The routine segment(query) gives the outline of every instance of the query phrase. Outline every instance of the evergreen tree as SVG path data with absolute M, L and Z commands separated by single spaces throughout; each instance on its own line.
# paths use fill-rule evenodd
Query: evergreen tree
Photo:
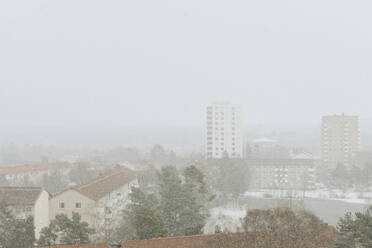
M 16 219 L 12 213 L 10 209 L 5 202 L 1 202 L 0 205 L 0 248 L 12 248 L 16 247 L 29 248 L 33 247 L 34 241 L 35 241 L 34 230 L 33 218 L 30 216 L 25 219 Z
M 68 175 L 71 182 L 73 182 L 77 184 L 80 184 L 84 182 L 88 181 L 98 175 L 98 173 L 87 166 L 85 165 L 77 165 L 79 166 L 74 166 L 71 170 Z
M 7 179 L 5 175 L 0 175 L 0 186 L 9 186 L 10 184 L 10 183 Z
M 156 190 L 156 194 L 148 194 L 138 188 L 132 188 L 130 195 L 129 195 L 131 202 L 124 213 L 121 227 L 119 229 L 127 232 L 131 230 L 129 227 L 127 219 L 133 227 L 138 238 L 143 239 L 161 237 L 167 234 L 171 236 L 201 234 L 205 225 L 207 215 L 207 209 L 202 205 L 206 203 L 207 188 L 204 179 L 204 175 L 194 166 L 187 167 L 184 171 L 182 178 L 177 168 L 169 166 L 161 169 L 158 173 L 158 177 Z
M 185 235 L 200 234 L 205 224 L 206 215 L 203 211 L 202 205 L 198 204 L 196 196 L 193 191 L 193 184 L 187 183 L 183 184 L 176 168 L 174 167 L 163 167 L 159 173 L 159 191 L 160 201 L 159 210 L 165 222 L 166 227 L 169 231 L 169 235 L 174 236 Z
M 218 165 L 219 174 L 217 183 L 216 188 L 222 192 L 231 195 L 235 198 L 237 198 L 239 194 L 244 193 L 248 189 L 249 183 L 249 168 L 243 160 L 226 158 L 213 162 Z
M 194 166 L 193 165 L 191 166 L 186 167 L 183 173 L 183 176 L 185 180 L 185 183 L 191 187 L 193 191 L 199 194 L 205 195 L 207 192 L 206 184 L 205 182 L 203 173 Z
M 63 244 L 73 244 L 77 239 L 81 243 L 90 243 L 89 235 L 94 234 L 94 229 L 89 227 L 88 222 L 82 222 L 81 217 L 79 213 L 73 212 L 71 220 L 64 214 L 57 215 L 54 220 L 52 220 L 49 226 L 42 229 L 40 239 L 39 237 L 38 244 L 41 246 L 52 245 L 56 244 L 57 238 L 60 238 L 60 242 Z
M 365 177 L 363 176 L 363 172 L 360 168 L 356 166 L 352 166 L 351 170 L 350 171 L 350 175 L 349 179 L 350 183 L 354 188 L 358 190 L 362 190 L 365 189 Z
M 53 194 L 61 191 L 67 188 L 69 183 L 65 178 L 60 170 L 54 170 L 50 175 L 46 174 L 43 175 L 41 186 L 47 190 L 49 192 Z
M 165 228 L 164 221 L 162 217 L 157 210 L 158 202 L 154 194 L 147 194 L 140 189 L 141 188 L 132 187 L 129 196 L 131 202 L 124 213 L 124 218 L 121 224 L 119 229 L 123 232 L 125 232 L 121 234 L 124 236 L 128 236 L 128 232 L 132 232 L 130 225 L 134 228 L 135 235 L 141 239 L 147 239 L 161 237 L 165 236 L 167 233 L 167 229 Z M 129 218 L 130 226 L 127 221 L 125 221 Z
M 135 211 L 133 218 L 133 223 L 136 230 L 136 233 L 139 239 L 150 239 L 160 237 L 165 237 L 168 231 L 165 227 L 164 222 L 160 214 L 153 208 L 149 206 L 145 205 L 138 207 Z
M 11 247 L 18 247 L 31 248 L 35 242 L 34 221 L 32 216 L 28 216 L 26 219 L 22 219 L 16 220 L 14 237 L 13 240 L 13 246 Z
M 185 206 L 184 197 L 184 193 L 181 180 L 175 167 L 163 167 L 159 173 L 159 181 L 158 188 L 159 186 L 160 204 L 159 209 L 164 219 L 166 226 L 169 231 L 169 235 L 172 236 L 182 235 L 182 231 L 180 229 L 181 224 L 180 221 L 182 210 Z
M 341 238 L 335 247 L 340 248 L 368 248 L 372 247 L 372 206 L 364 212 L 357 212 L 353 217 L 351 213 L 346 213 L 344 217 L 339 220 L 337 227 L 337 229 Z
M 350 180 L 349 173 L 347 169 L 344 165 L 340 163 L 337 166 L 331 173 L 331 180 L 332 186 L 338 189 L 345 190 L 346 190 L 349 185 Z
M 50 225 L 47 227 L 42 228 L 41 232 L 40 233 L 40 237 L 38 241 L 37 240 L 38 245 L 43 246 L 48 246 L 55 245 L 57 240 L 58 236 L 56 233 L 55 228 L 53 225 Z

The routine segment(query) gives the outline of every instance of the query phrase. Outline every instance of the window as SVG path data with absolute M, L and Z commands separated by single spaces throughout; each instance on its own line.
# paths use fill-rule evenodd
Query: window
M 77 202 L 75 205 L 75 208 L 80 209 L 81 207 L 81 202 Z
M 24 210 L 24 211 L 30 213 L 28 212 L 32 212 L 32 206 L 26 206 Z
M 59 208 L 64 209 L 65 207 L 65 203 L 63 202 L 59 202 Z
M 105 213 L 107 214 L 111 214 L 112 212 L 110 208 L 109 207 L 105 207 Z

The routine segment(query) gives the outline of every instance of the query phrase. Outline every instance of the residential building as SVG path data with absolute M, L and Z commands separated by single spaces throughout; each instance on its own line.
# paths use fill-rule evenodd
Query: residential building
M 316 159 L 316 155 L 315 157 L 312 153 L 300 148 L 293 148 L 295 149 L 291 149 L 289 153 L 291 159 Z
M 352 161 L 355 155 L 359 150 L 359 125 L 357 116 L 347 116 L 343 114 L 341 115 L 323 116 L 322 119 L 321 144 L 321 148 L 322 162 L 323 166 L 332 169 L 336 168 L 338 164 L 342 164 L 348 167 L 352 165 Z
M 97 237 L 100 237 L 109 228 L 114 228 L 118 223 L 124 209 L 129 202 L 129 195 L 131 187 L 135 187 L 139 186 L 139 181 L 140 173 L 127 169 L 121 168 L 123 169 L 108 172 L 90 181 L 70 188 L 53 196 L 50 201 L 50 220 L 54 219 L 59 214 L 65 214 L 71 218 L 73 211 L 78 213 L 82 216 L 82 221 L 86 221 L 90 226 L 96 229 Z
M 241 158 L 243 153 L 242 121 L 242 117 L 241 108 L 228 102 L 218 102 L 206 107 L 206 158 L 222 158 L 225 156 L 232 158 Z
M 29 216 L 33 216 L 35 229 L 35 237 L 39 238 L 41 229 L 49 225 L 49 193 L 39 187 L 0 187 L 0 201 L 5 201 L 14 214 L 17 218 L 24 219 Z
M 246 161 L 250 171 L 250 189 L 286 189 L 301 190 L 312 189 L 314 186 L 314 160 L 310 159 L 248 159 Z
M 74 166 L 84 165 L 86 164 L 77 163 L 71 164 L 73 163 L 66 163 L 62 162 L 60 163 L 52 163 L 30 164 L 22 165 L 18 166 L 0 167 L 0 175 L 6 176 L 4 177 L 13 183 L 19 183 L 27 176 L 33 183 L 37 183 L 41 181 L 44 175 L 49 175 L 55 171 L 60 170 L 63 174 L 67 176 L 69 172 Z
M 272 139 L 266 138 L 260 138 L 254 140 L 246 145 L 245 150 L 245 158 L 247 158 L 252 159 L 252 158 L 256 159 L 260 158 L 261 159 L 285 158 L 289 158 L 289 150 L 284 147 L 279 145 L 277 141 Z

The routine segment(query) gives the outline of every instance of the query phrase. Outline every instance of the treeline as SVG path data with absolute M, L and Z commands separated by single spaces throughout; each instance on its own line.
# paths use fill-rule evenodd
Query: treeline
M 188 235 L 202 234 L 208 215 L 208 204 L 212 197 L 207 187 L 203 173 L 194 166 L 190 166 L 180 171 L 175 167 L 168 166 L 161 169 L 156 173 L 156 179 L 154 184 L 143 188 L 132 188 L 130 195 L 131 202 L 124 213 L 120 227 L 115 235 L 117 238 L 130 236 L 142 239 L 148 239 L 158 237 Z
M 350 168 L 348 168 L 342 164 L 338 164 L 336 168 L 332 170 L 321 170 L 320 169 L 318 179 L 330 189 L 339 189 L 344 191 L 349 190 L 360 191 L 358 192 L 368 191 L 372 189 L 372 164 L 366 164 L 362 167 L 356 166 L 355 165 Z

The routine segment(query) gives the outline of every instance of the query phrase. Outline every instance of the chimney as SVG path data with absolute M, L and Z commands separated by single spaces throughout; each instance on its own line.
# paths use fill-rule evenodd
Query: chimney
M 80 239 L 75 239 L 74 242 L 74 246 L 79 247 L 80 243 Z

